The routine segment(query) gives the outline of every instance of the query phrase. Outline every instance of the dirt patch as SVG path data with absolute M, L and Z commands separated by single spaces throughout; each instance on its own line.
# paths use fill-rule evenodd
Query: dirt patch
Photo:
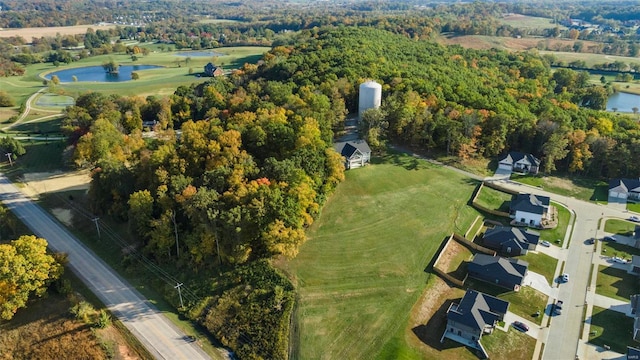
M 27 173 L 23 175 L 22 182 L 26 185 L 20 189 L 27 195 L 31 197 L 36 197 L 41 194 L 55 192 L 78 190 L 88 190 L 90 184 L 91 178 L 88 171 L 76 171 L 72 172 L 60 172 L 38 173 Z
M 61 35 L 72 35 L 85 34 L 88 28 L 104 30 L 112 29 L 116 27 L 115 25 L 107 25 L 103 26 L 91 25 L 78 25 L 76 26 L 54 27 L 40 27 L 32 28 L 10 29 L 4 29 L 0 30 L 0 37 L 4 38 L 16 36 L 20 36 L 29 42 L 31 41 L 33 37 L 39 38 L 42 37 L 51 37 L 58 33 Z
M 556 177 L 543 177 L 542 179 L 547 186 L 564 189 L 567 190 L 575 190 L 575 186 L 571 180 L 558 178 Z
M 73 225 L 73 215 L 69 209 L 58 208 L 54 208 L 50 210 L 57 219 L 68 227 L 74 226 Z

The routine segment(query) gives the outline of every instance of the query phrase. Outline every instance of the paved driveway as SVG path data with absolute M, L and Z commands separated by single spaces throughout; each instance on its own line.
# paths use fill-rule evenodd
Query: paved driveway
M 593 299 L 594 301 L 594 305 L 600 307 L 629 315 L 631 315 L 631 307 L 630 302 L 626 302 L 621 300 L 612 298 L 597 294 L 595 294 Z
M 626 199 L 622 199 L 615 197 L 610 197 L 609 195 L 608 200 L 608 207 L 610 207 L 619 210 L 626 211 L 626 206 L 627 204 Z
M 505 315 L 504 319 L 505 325 L 501 330 L 506 331 L 520 331 L 510 325 L 515 321 L 519 321 L 529 326 L 529 331 L 526 332 L 527 335 L 533 337 L 534 339 L 538 339 L 541 329 L 540 325 L 538 325 L 515 314 L 509 311 Z
M 557 259 L 560 259 L 562 250 L 559 246 L 551 245 L 550 247 L 546 247 L 539 244 L 538 244 L 535 251 L 533 251 L 534 253 L 539 252 L 537 253 L 542 253 Z
M 528 271 L 525 277 L 523 284 L 527 286 L 530 286 L 538 291 L 539 291 L 548 296 L 553 298 L 557 298 L 558 292 L 558 288 L 552 288 L 549 284 L 548 280 L 542 275 L 531 271 Z
M 498 168 L 492 177 L 489 177 L 484 180 L 506 180 L 510 179 L 512 172 L 513 171 L 509 170 Z

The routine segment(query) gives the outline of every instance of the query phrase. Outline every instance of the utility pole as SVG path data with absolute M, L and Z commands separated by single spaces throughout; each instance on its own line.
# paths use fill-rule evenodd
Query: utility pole
M 7 156 L 9 163 L 10 161 L 10 166 L 12 166 L 12 155 L 14 155 L 10 152 L 5 154 Z
M 100 228 L 99 226 L 99 222 L 98 224 L 99 219 L 98 217 L 94 217 L 92 220 L 95 224 L 97 231 L 99 239 L 100 238 L 101 238 Z
M 184 308 L 183 302 L 181 294 L 181 286 L 183 286 L 183 283 L 177 283 L 177 285 L 173 288 L 177 288 L 179 295 L 180 302 L 181 306 L 181 308 Z

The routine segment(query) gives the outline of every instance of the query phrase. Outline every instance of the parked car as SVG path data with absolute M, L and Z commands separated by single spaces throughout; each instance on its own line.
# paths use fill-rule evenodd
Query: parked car
M 640 217 L 636 216 L 632 216 L 628 218 L 629 221 L 636 222 L 640 222 Z
M 558 309 L 562 309 L 563 301 L 561 300 L 557 300 L 555 304 L 555 307 Z
M 541 240 L 540 245 L 547 247 L 550 247 L 551 246 L 550 242 L 546 241 L 542 241 Z
M 523 332 L 527 332 L 529 329 L 528 325 L 525 324 L 519 321 L 516 321 L 512 323 L 512 326 L 518 330 Z
M 564 272 L 561 276 L 562 283 L 563 282 L 568 282 L 569 280 L 569 274 L 565 273 Z
M 603 239 L 603 241 L 614 242 L 616 242 L 616 239 L 614 237 L 610 236 L 605 236 Z
M 625 264 L 627 263 L 627 260 L 623 259 L 619 257 L 612 257 L 612 261 L 616 263 Z
M 595 239 L 593 238 L 591 238 L 587 240 L 586 243 L 591 245 L 595 243 Z

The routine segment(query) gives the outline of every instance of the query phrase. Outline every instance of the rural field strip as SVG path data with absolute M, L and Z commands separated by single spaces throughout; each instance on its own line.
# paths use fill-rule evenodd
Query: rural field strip
M 196 344 L 187 342 L 185 334 L 177 328 L 138 292 L 62 226 L 50 215 L 20 192 L 5 176 L 0 174 L 0 200 L 23 222 L 38 236 L 47 240 L 51 249 L 68 254 L 69 267 L 101 300 L 107 307 L 139 340 L 155 358 L 171 360 L 183 359 L 190 360 L 210 358 Z

